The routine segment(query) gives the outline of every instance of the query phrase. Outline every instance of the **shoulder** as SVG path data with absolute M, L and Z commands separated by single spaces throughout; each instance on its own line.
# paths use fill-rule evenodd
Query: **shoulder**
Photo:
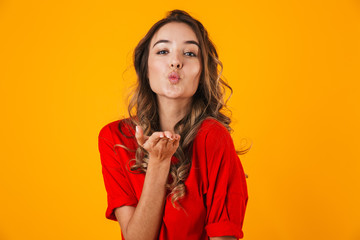
M 204 120 L 200 126 L 195 139 L 194 140 L 194 147 L 198 149 L 199 148 L 204 148 L 206 152 L 217 152 L 219 153 L 230 147 L 233 145 L 233 141 L 229 131 L 223 124 L 215 119 L 209 118 Z
M 238 157 L 234 145 L 233 140 L 228 129 L 224 125 L 218 121 L 214 119 L 206 119 L 202 124 L 199 130 L 193 145 L 194 149 L 193 150 L 199 160 L 200 164 L 204 164 L 204 168 L 208 169 L 207 175 L 216 172 L 218 168 L 224 164 L 234 164 L 238 161 Z
M 198 137 L 205 140 L 207 142 L 219 141 L 231 138 L 229 130 L 221 123 L 215 119 L 211 118 L 208 118 L 203 121 L 199 129 L 198 133 Z
M 103 138 L 107 140 L 116 142 L 115 138 L 116 139 L 127 138 L 132 138 L 134 135 L 134 127 L 130 119 L 126 117 L 126 119 L 117 120 L 109 123 L 102 127 L 99 132 L 98 136 L 99 138 Z

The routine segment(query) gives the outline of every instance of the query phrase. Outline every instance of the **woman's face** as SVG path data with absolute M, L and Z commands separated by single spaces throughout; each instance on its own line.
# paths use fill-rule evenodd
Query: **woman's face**
M 201 64 L 199 42 L 193 30 L 185 23 L 172 22 L 164 25 L 156 32 L 151 40 L 149 48 L 148 67 L 148 77 L 152 91 L 156 93 L 160 101 L 162 98 L 177 99 L 190 99 L 195 93 L 199 84 L 199 80 L 202 68 Z

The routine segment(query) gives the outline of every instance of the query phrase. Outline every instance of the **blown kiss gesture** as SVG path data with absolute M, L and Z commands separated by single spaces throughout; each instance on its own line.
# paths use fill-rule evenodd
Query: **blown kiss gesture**
M 180 135 L 173 133 L 169 131 L 159 132 L 155 132 L 150 136 L 144 135 L 143 130 L 140 126 L 136 126 L 136 132 L 135 136 L 138 143 L 141 146 L 149 153 L 149 160 L 150 158 L 149 164 L 151 163 L 155 164 L 156 163 L 162 163 L 167 161 L 170 162 L 171 158 L 178 148 L 180 139 Z

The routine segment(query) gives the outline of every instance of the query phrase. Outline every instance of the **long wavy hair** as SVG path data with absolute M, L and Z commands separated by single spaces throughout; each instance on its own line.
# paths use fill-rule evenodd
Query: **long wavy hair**
M 172 205 L 176 208 L 182 207 L 179 200 L 186 195 L 185 181 L 189 174 L 192 161 L 192 145 L 200 126 L 204 120 L 210 118 L 215 119 L 227 128 L 230 133 L 232 130 L 229 125 L 231 120 L 223 111 L 229 111 L 224 100 L 226 88 L 233 92 L 231 87 L 226 83 L 222 77 L 222 71 L 223 67 L 221 61 L 219 61 L 216 49 L 209 37 L 207 31 L 199 21 L 190 16 L 187 12 L 180 10 L 173 10 L 163 19 L 154 24 L 145 36 L 140 41 L 134 51 L 134 65 L 137 76 L 137 84 L 134 90 L 128 106 L 129 119 L 125 119 L 130 127 L 134 127 L 139 124 L 144 130 L 144 134 L 149 136 L 156 131 L 161 131 L 160 127 L 156 94 L 151 89 L 147 75 L 148 69 L 149 45 L 155 33 L 164 25 L 171 22 L 177 22 L 184 23 L 191 27 L 197 37 L 200 47 L 202 70 L 200 77 L 198 89 L 192 98 L 191 107 L 188 113 L 174 126 L 174 131 L 181 136 L 179 146 L 174 155 L 179 160 L 175 163 L 171 163 L 170 172 L 171 179 L 166 185 L 167 190 L 171 198 Z M 131 172 L 146 173 L 149 159 L 147 151 L 139 145 L 136 150 L 135 157 L 129 165 Z M 241 151 L 237 151 L 238 155 L 245 154 L 250 148 Z

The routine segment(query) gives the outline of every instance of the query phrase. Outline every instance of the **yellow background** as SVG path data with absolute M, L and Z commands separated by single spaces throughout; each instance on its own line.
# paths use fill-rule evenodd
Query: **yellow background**
M 0 240 L 47 239 L 121 239 L 118 223 L 105 219 L 106 197 L 97 145 L 98 132 L 103 125 L 126 115 L 125 95 L 134 79 L 131 64 L 133 48 L 150 27 L 168 11 L 177 8 L 184 9 L 203 22 L 217 46 L 224 68 L 224 74 L 235 92 L 229 103 L 233 114 L 234 142 L 239 147 L 243 136 L 254 141 L 250 153 L 240 157 L 248 177 L 249 200 L 244 226 L 245 239 L 253 240 L 272 239 L 276 240 L 331 239 L 351 240 L 360 239 L 360 96 L 360 2 L 355 0 L 251 1 L 109 1 L 17 1 L 1 0 L 0 5 L 0 99 L 1 105 Z

